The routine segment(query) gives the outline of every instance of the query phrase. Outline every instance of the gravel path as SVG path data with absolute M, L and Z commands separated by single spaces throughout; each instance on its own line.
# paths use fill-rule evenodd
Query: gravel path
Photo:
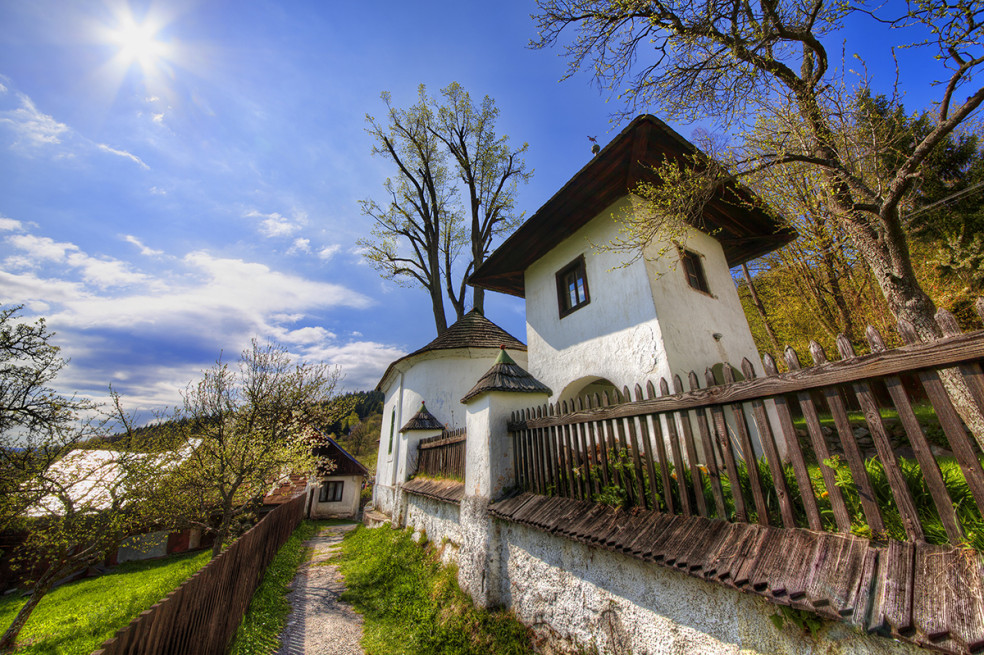
M 345 589 L 343 580 L 336 565 L 327 564 L 327 560 L 335 553 L 344 533 L 354 529 L 356 524 L 326 527 L 304 545 L 315 550 L 311 560 L 301 566 L 291 585 L 291 591 L 288 595 L 292 608 L 287 625 L 280 637 L 281 645 L 276 655 L 337 655 L 364 654 L 359 642 L 362 636 L 362 617 L 349 605 L 340 601 L 339 596 Z

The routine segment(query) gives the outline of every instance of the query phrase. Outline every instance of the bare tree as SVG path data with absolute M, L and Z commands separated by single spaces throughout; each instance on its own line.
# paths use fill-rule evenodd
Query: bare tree
M 385 127 L 368 115 L 369 131 L 376 141 L 372 151 L 396 164 L 398 175 L 383 184 L 389 199 L 384 206 L 372 199 L 361 201 L 363 213 L 375 221 L 371 236 L 359 241 L 370 261 L 384 276 L 423 287 L 429 293 L 438 335 L 448 327 L 443 303 L 445 294 L 460 319 L 466 311 L 467 278 L 484 260 L 495 237 L 514 229 L 521 217 L 514 208 L 518 181 L 527 182 L 531 175 L 522 159 L 528 145 L 512 150 L 506 136 L 496 134 L 495 125 L 499 113 L 492 98 L 485 96 L 480 106 L 474 105 L 469 94 L 456 82 L 442 90 L 443 104 L 429 97 L 423 84 L 419 87 L 417 103 L 405 110 L 392 107 L 388 92 L 382 95 L 388 111 Z M 484 310 L 484 291 L 475 289 L 472 306 Z M 457 259 L 466 246 L 470 257 L 463 263 Z
M 471 258 L 455 286 L 450 265 L 446 267 L 447 292 L 459 318 L 464 314 L 465 284 L 470 274 L 483 263 L 490 250 L 494 237 L 511 232 L 522 221 L 522 213 L 516 213 L 515 201 L 518 182 L 528 182 L 533 173 L 526 168 L 523 156 L 528 149 L 527 143 L 514 150 L 510 147 L 507 136 L 496 135 L 495 126 L 499 111 L 491 97 L 485 96 L 480 106 L 475 106 L 467 92 L 455 81 L 441 91 L 446 103 L 437 108 L 437 119 L 432 133 L 441 141 L 457 165 L 457 171 L 464 187 L 466 211 L 470 218 L 469 239 Z M 484 312 L 484 289 L 474 288 L 473 293 L 473 307 Z

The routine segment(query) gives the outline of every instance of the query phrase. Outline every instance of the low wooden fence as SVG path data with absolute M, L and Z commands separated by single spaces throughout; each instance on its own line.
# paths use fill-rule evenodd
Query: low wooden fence
M 963 396 L 963 403 L 984 412 L 984 331 L 962 334 L 952 316 L 942 310 L 936 317 L 945 337 L 932 343 L 919 343 L 911 326 L 899 325 L 905 346 L 889 351 L 873 327 L 866 334 L 873 354 L 858 357 L 846 337 L 837 338 L 841 359 L 831 362 L 818 344 L 810 346 L 814 367 L 803 368 L 794 349 L 784 352 L 789 372 L 780 374 L 772 357 L 764 356 L 765 377 L 757 378 L 749 360 L 741 362 L 745 380 L 737 382 L 730 364 L 723 367 L 724 384 L 716 384 L 709 369 L 702 389 L 697 374 L 690 372 L 686 391 L 679 376 L 668 382 L 624 392 L 535 407 L 513 415 L 509 427 L 513 440 L 518 487 L 534 493 L 644 507 L 662 512 L 720 518 L 741 522 L 832 531 L 905 541 L 980 545 L 984 540 L 984 473 L 981 466 L 981 446 L 972 438 L 951 401 L 952 392 Z M 940 423 L 942 447 L 932 446 L 915 413 L 906 385 L 922 387 Z M 876 391 L 882 384 L 897 416 L 890 431 L 876 400 Z M 852 394 L 862 409 L 864 423 L 850 418 L 845 399 Z M 753 433 L 757 433 L 762 458 L 754 456 Z M 776 435 L 786 444 L 782 453 L 777 444 Z
M 102 645 L 93 655 L 176 655 L 222 653 L 226 652 L 267 566 L 303 518 L 305 495 L 301 494 L 272 511 L 224 551 L 163 599 L 141 614 Z
M 420 474 L 435 477 L 464 480 L 465 467 L 466 431 L 463 427 L 453 430 L 449 430 L 439 435 L 421 440 L 418 445 L 418 456 L 415 474 Z

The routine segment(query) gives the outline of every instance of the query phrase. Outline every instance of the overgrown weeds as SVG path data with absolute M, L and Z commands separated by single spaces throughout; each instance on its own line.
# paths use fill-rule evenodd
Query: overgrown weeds
M 469 597 L 458 587 L 456 569 L 452 566 L 442 566 L 435 546 L 423 547 L 414 540 L 410 532 L 384 528 L 370 529 L 361 527 L 346 536 L 342 543 L 342 555 L 339 562 L 348 590 L 341 596 L 363 614 L 365 620 L 363 646 L 368 655 L 488 655 L 517 655 L 533 653 L 530 631 L 506 611 L 487 611 L 475 607 Z
M 265 572 L 264 576 L 253 597 L 233 640 L 229 655 L 264 655 L 275 652 L 279 646 L 279 636 L 285 627 L 291 608 L 287 598 L 288 588 L 301 564 L 309 558 L 310 552 L 303 544 L 317 534 L 319 530 L 334 522 L 305 520 L 298 526 L 290 537 L 279 550 Z

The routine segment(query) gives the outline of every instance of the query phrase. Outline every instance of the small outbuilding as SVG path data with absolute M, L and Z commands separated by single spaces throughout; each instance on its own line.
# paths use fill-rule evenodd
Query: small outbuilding
M 331 473 L 325 476 L 316 476 L 308 483 L 308 517 L 314 519 L 339 518 L 354 518 L 358 515 L 362 488 L 365 479 L 369 474 L 369 470 L 330 437 L 325 435 L 324 444 L 314 448 L 314 454 L 319 458 L 330 459 L 335 465 Z

